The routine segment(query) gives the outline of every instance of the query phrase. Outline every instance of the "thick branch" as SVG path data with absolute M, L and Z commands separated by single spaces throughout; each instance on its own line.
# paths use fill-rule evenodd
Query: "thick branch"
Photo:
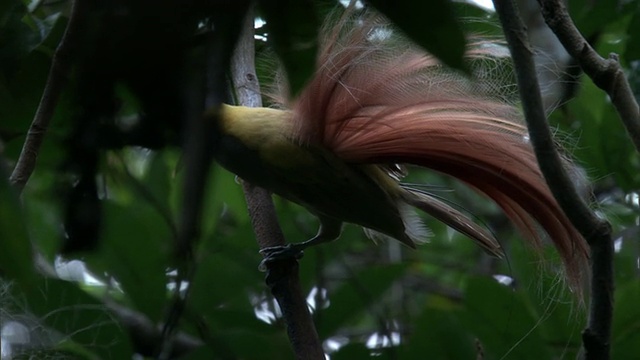
M 17 163 L 10 177 L 10 182 L 21 191 L 29 179 L 35 168 L 37 157 L 45 135 L 56 108 L 60 96 L 68 81 L 74 58 L 74 54 L 78 45 L 82 21 L 87 17 L 85 0 L 75 0 L 73 3 L 69 22 L 60 42 L 53 56 L 50 70 L 39 105 L 29 129 Z
M 591 247 L 592 273 L 590 315 L 589 325 L 583 335 L 587 359 L 608 359 L 613 305 L 613 272 L 612 259 L 613 251 L 610 225 L 605 221 L 600 219 L 591 211 L 578 194 L 562 163 L 561 159 L 555 148 L 553 139 L 544 114 L 531 48 L 528 43 L 525 29 L 512 0 L 494 0 L 494 4 L 503 27 L 513 59 L 525 115 L 536 156 L 543 174 L 554 196 L 577 230 L 585 237 Z
M 299 280 L 298 262 L 294 259 L 268 263 L 267 283 L 282 310 L 288 333 L 291 342 L 297 359 L 324 359 L 324 353 L 304 296 Z M 257 107 L 262 106 L 259 85 L 254 66 L 254 30 L 253 15 L 250 11 L 245 20 L 245 23 L 232 60 L 232 75 L 239 104 L 244 106 Z M 279 225 L 271 195 L 267 190 L 253 186 L 247 182 L 243 182 L 243 187 L 248 205 L 248 209 L 260 248 L 285 245 L 285 240 Z
M 545 21 L 556 35 L 570 55 L 576 59 L 583 70 L 593 81 L 596 85 L 608 94 L 638 152 L 640 152 L 640 108 L 634 97 L 633 93 L 615 54 L 610 54 L 609 59 L 604 59 L 594 50 L 580 33 L 573 22 L 562 0 L 537 0 L 540 4 Z

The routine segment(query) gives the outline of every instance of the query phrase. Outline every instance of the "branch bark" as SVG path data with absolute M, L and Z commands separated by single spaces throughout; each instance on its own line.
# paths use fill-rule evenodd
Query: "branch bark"
M 72 5 L 69 21 L 60 42 L 53 55 L 51 66 L 41 99 L 32 122 L 30 126 L 18 160 L 9 181 L 21 192 L 35 169 L 38 154 L 61 94 L 68 81 L 81 31 L 82 23 L 86 17 L 86 0 L 75 0 Z
M 592 212 L 579 195 L 568 174 L 556 149 L 543 109 L 534 63 L 532 57 L 533 53 L 528 42 L 525 29 L 512 0 L 494 0 L 493 2 L 502 24 L 513 59 L 524 111 L 533 147 L 542 172 L 554 196 L 573 224 L 588 242 L 591 250 L 591 298 L 589 323 L 583 334 L 586 359 L 608 359 L 610 350 L 611 325 L 613 308 L 613 245 L 609 223 L 599 218 Z
M 267 263 L 268 270 L 266 282 L 281 308 L 290 341 L 297 359 L 316 359 L 320 360 L 325 358 L 321 343 L 308 308 L 299 279 L 299 268 L 297 260 L 293 259 Z M 254 66 L 254 13 L 250 11 L 246 18 L 232 61 L 232 77 L 239 105 L 254 107 L 262 106 L 260 90 L 258 80 Z M 243 188 L 256 238 L 260 248 L 285 245 L 284 236 L 280 228 L 271 195 L 267 190 L 243 182 Z
M 596 85 L 608 94 L 632 141 L 637 151 L 640 152 L 640 108 L 634 97 L 633 93 L 618 60 L 617 54 L 611 53 L 608 59 L 604 59 L 595 51 L 581 34 L 573 22 L 562 0 L 537 0 L 540 4 L 545 21 L 558 38 L 570 55 L 576 59 L 583 70 L 593 81 Z

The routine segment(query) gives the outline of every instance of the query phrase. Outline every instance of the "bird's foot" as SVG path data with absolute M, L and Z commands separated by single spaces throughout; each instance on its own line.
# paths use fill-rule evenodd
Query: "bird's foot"
M 303 255 L 303 249 L 306 247 L 301 244 L 293 244 L 289 243 L 289 244 L 281 246 L 276 246 L 264 248 L 259 251 L 264 257 L 259 266 L 259 270 L 263 272 L 267 271 L 267 264 L 271 262 L 284 260 L 291 259 L 300 259 Z

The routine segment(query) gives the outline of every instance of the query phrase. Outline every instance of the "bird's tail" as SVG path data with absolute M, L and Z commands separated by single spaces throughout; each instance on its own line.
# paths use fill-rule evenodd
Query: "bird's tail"
M 553 197 L 539 169 L 521 114 L 512 97 L 514 89 L 495 79 L 503 76 L 508 59 L 504 48 L 494 43 L 476 43 L 469 52 L 469 62 L 478 65 L 471 78 L 446 69 L 436 59 L 403 40 L 378 15 L 371 15 L 363 21 L 352 21 L 344 16 L 333 29 L 326 29 L 328 36 L 322 40 L 317 73 L 297 99 L 288 104 L 293 110 L 294 124 L 298 141 L 324 146 L 348 162 L 385 164 L 409 163 L 432 169 L 457 178 L 493 200 L 536 247 L 543 241 L 538 225 L 542 227 L 553 241 L 566 266 L 569 280 L 579 287 L 582 270 L 587 261 L 588 252 L 586 242 L 572 225 Z M 434 207 L 422 196 L 413 193 L 414 204 L 432 214 L 444 211 Z
M 408 204 L 425 212 L 449 226 L 472 239 L 484 250 L 491 255 L 501 258 L 504 254 L 501 246 L 492 235 L 485 229 L 469 219 L 466 215 L 437 198 L 428 193 L 407 187 L 403 186 L 402 199 Z

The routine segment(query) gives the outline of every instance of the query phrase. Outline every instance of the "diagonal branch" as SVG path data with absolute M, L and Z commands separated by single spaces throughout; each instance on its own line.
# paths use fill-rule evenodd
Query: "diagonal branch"
M 269 263 L 266 281 L 278 303 L 282 311 L 290 341 L 297 359 L 325 359 L 324 353 L 301 287 L 298 274 L 298 262 L 294 259 Z M 250 11 L 246 18 L 232 61 L 232 71 L 233 83 L 237 93 L 238 103 L 243 106 L 258 107 L 262 106 L 260 90 L 254 66 L 254 24 L 253 15 Z M 258 243 L 261 249 L 285 244 L 285 240 L 279 225 L 271 195 L 267 190 L 243 182 L 243 187 L 248 206 L 249 212 Z
M 552 135 L 547 123 L 543 108 L 531 49 L 527 39 L 526 31 L 512 0 L 494 0 L 494 5 L 500 18 L 513 59 L 524 111 L 533 147 L 542 172 L 554 196 L 575 227 L 586 238 L 591 250 L 591 299 L 589 324 L 583 335 L 584 347 L 586 351 L 586 359 L 608 359 L 609 357 L 613 303 L 613 245 L 610 225 L 592 212 L 578 194 L 562 163 L 561 158 L 556 150 Z
M 596 85 L 608 94 L 637 151 L 640 152 L 640 108 L 634 97 L 632 90 L 620 65 L 616 54 L 610 54 L 608 59 L 604 59 L 594 50 L 577 29 L 571 18 L 562 0 L 538 0 L 542 10 L 542 14 L 547 24 L 551 28 L 570 55 L 576 59 L 583 70 L 593 81 Z
M 44 89 L 41 99 L 32 122 L 30 126 L 17 163 L 10 177 L 10 182 L 20 191 L 24 188 L 35 168 L 38 154 L 61 94 L 68 81 L 75 54 L 81 34 L 80 30 L 83 20 L 87 17 L 85 0 L 73 0 L 69 22 L 59 44 L 54 53 L 49 74 Z

